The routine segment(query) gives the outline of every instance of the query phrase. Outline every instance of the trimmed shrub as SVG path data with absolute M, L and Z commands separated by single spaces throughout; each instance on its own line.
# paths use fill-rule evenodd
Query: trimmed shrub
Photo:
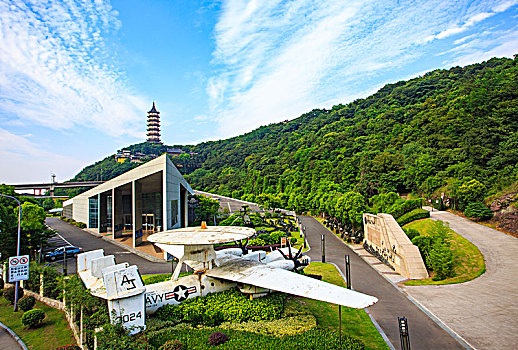
M 257 334 L 255 333 L 231 330 L 225 330 L 217 328 L 176 328 L 170 328 L 162 329 L 148 334 L 148 344 L 157 348 L 168 340 L 175 339 L 180 341 L 185 345 L 186 349 L 195 350 L 209 350 L 214 348 L 207 341 L 208 337 L 215 332 L 225 332 L 228 336 L 228 341 L 218 346 L 218 349 L 232 350 L 239 349 L 317 349 L 336 350 L 340 349 L 361 350 L 365 349 L 364 344 L 360 341 L 354 338 L 342 334 L 341 343 L 338 334 L 332 331 L 322 329 L 318 328 L 292 336 L 277 337 L 272 335 Z M 106 347 L 100 346 L 101 349 Z
M 387 213 L 392 215 L 396 220 L 405 214 L 415 209 L 422 207 L 422 203 L 423 199 L 419 198 L 417 199 L 408 199 L 410 200 L 399 199 L 391 206 L 387 209 Z
M 161 346 L 160 346 L 158 350 L 183 350 L 184 348 L 184 347 L 183 343 L 178 340 L 172 340 L 168 341 Z
M 250 300 L 248 296 L 236 289 L 232 289 L 227 291 L 218 293 L 211 293 L 206 296 L 189 299 L 178 305 L 166 305 L 158 309 L 156 316 L 164 321 L 182 321 L 194 324 L 202 324 L 210 326 L 218 325 L 223 322 L 237 322 L 267 320 L 278 319 L 282 314 L 284 306 L 285 295 L 280 293 L 273 293 L 261 298 Z
M 149 276 L 143 275 L 142 278 L 145 285 L 148 285 L 166 281 L 170 279 L 171 279 L 171 273 L 166 273 L 164 274 L 160 274 Z
M 493 212 L 481 202 L 475 202 L 468 204 L 464 212 L 464 216 L 471 218 L 481 220 L 491 219 L 493 216 Z
M 429 218 L 430 216 L 430 212 L 426 210 L 418 208 L 411 211 L 401 216 L 397 221 L 400 226 L 403 226 L 413 221 L 425 218 Z
M 269 241 L 270 234 L 266 233 L 262 233 L 264 234 L 259 234 L 257 237 L 257 239 L 260 239 L 264 241 L 265 242 Z
M 433 248 L 429 252 L 430 263 L 434 272 L 433 280 L 442 280 L 447 278 L 452 277 L 453 271 L 453 255 L 449 245 L 444 243 L 434 244 Z
M 30 310 L 34 307 L 35 303 L 35 298 L 32 296 L 25 296 L 18 301 L 18 306 L 19 306 L 21 310 L 25 312 Z
M 225 343 L 228 339 L 228 337 L 225 333 L 219 332 L 215 332 L 209 336 L 209 340 L 208 340 L 210 345 L 215 346 Z
M 286 237 L 286 233 L 281 231 L 275 231 L 271 233 L 268 242 L 270 244 L 279 244 L 281 239 L 281 237 Z
M 264 246 L 268 244 L 263 240 L 259 238 L 254 239 L 250 240 L 248 245 L 251 246 Z
M 45 318 L 45 314 L 43 310 L 39 309 L 34 309 L 28 311 L 24 313 L 21 320 L 22 324 L 30 328 L 36 327 Z
M 434 229 L 430 235 L 420 235 L 413 238 L 411 242 L 418 247 L 428 270 L 430 270 L 434 272 L 433 280 L 441 280 L 453 276 L 453 255 L 446 231 L 446 229 L 441 222 L 434 222 Z
M 223 323 L 218 327 L 225 329 L 230 329 L 268 335 L 281 336 L 290 336 L 303 333 L 312 329 L 316 328 L 317 324 L 316 319 L 313 315 L 305 314 L 307 315 L 298 315 L 290 317 L 281 318 L 281 319 L 269 321 L 252 321 L 240 323 L 233 323 L 227 322 Z
M 14 286 L 12 287 L 5 288 L 3 294 L 4 298 L 10 302 L 10 304 L 14 304 L 15 294 L 15 288 Z M 20 286 L 18 289 L 18 299 L 21 300 L 19 299 L 23 298 L 24 293 L 22 288 Z
M 408 236 L 411 241 L 416 237 L 420 235 L 419 231 L 416 230 L 411 228 L 403 228 L 403 230 L 407 236 Z
M 290 240 L 291 245 L 293 245 L 297 243 L 297 238 L 295 237 L 291 237 Z

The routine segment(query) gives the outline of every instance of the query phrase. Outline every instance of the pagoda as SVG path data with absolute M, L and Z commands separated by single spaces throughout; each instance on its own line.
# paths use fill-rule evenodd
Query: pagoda
M 160 112 L 156 110 L 155 103 L 154 101 L 152 108 L 148 113 L 147 122 L 147 142 L 156 143 L 161 144 L 160 135 L 160 115 L 159 117 Z

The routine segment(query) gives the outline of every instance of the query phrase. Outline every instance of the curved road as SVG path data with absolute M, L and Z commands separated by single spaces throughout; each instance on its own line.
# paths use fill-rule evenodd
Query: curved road
M 298 218 L 306 228 L 307 239 L 311 247 L 308 254 L 313 261 L 321 261 L 321 252 L 320 245 L 321 235 L 324 234 L 326 239 L 326 262 L 334 262 L 344 273 L 344 255 L 349 254 L 351 263 L 351 276 L 352 286 L 354 290 L 375 296 L 380 300 L 373 306 L 369 307 L 369 311 L 380 326 L 396 349 L 400 349 L 400 344 L 398 322 L 398 315 L 407 317 L 410 336 L 411 349 L 466 349 L 460 343 L 423 312 L 402 293 L 348 247 L 343 241 L 312 217 L 303 216 Z
M 454 285 L 436 286 L 404 287 L 404 291 L 422 304 L 476 349 L 518 349 L 518 305 L 516 301 L 518 294 L 518 239 L 474 222 L 447 212 L 431 212 L 431 218 L 448 222 L 451 228 L 477 246 L 484 256 L 486 264 L 486 272 L 481 276 L 469 282 Z

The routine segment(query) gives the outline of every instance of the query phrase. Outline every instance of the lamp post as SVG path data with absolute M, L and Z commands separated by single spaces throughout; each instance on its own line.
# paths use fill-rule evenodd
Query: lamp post
M 20 237 L 21 217 L 21 205 L 19 201 L 14 197 L 7 195 L 0 194 L 0 196 L 9 198 L 13 199 L 17 202 L 19 207 L 18 214 L 18 219 L 17 240 L 17 256 L 21 255 L 20 254 Z M 18 299 L 18 295 L 19 281 L 15 281 L 15 292 L 14 309 L 15 313 L 18 309 L 18 304 L 17 306 Z

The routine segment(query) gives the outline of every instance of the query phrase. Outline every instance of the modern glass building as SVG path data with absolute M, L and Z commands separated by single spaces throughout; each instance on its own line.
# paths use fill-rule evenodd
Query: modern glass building
M 139 246 L 148 234 L 175 228 L 187 227 L 188 218 L 188 194 L 194 194 L 194 192 L 166 154 L 165 154 L 64 202 L 64 215 L 86 224 L 89 229 L 96 229 L 98 233 L 111 233 L 115 239 L 125 235 L 132 238 L 132 247 Z

